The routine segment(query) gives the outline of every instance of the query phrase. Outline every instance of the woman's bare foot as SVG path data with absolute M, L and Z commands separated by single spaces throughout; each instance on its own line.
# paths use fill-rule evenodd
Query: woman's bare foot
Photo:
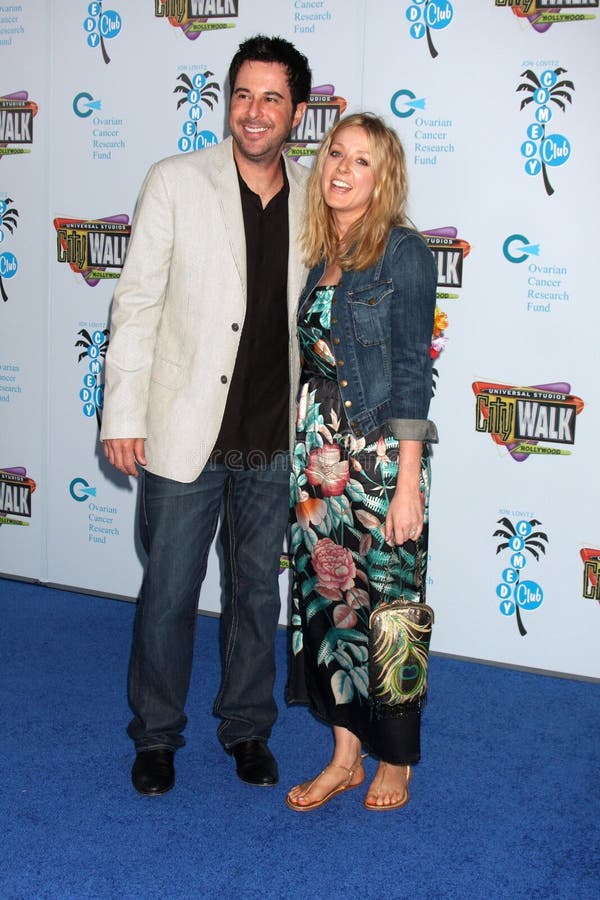
M 326 802 L 338 793 L 360 785 L 364 780 L 364 771 L 360 757 L 350 766 L 345 766 L 332 762 L 328 764 L 324 770 L 311 781 L 305 782 L 292 788 L 287 797 L 288 805 L 294 808 L 315 808 Z
M 399 808 L 407 803 L 409 798 L 408 788 L 411 775 L 410 766 L 398 766 L 381 761 L 363 804 L 369 809 L 383 810 Z
M 326 802 L 338 793 L 360 785 L 364 780 L 364 771 L 362 763 L 360 741 L 348 730 L 334 726 L 335 750 L 331 762 L 313 779 L 297 785 L 290 790 L 286 799 L 287 805 L 294 809 L 311 809 L 319 806 Z

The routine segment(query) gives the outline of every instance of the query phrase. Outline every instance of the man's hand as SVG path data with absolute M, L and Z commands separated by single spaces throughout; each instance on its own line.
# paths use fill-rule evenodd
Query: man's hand
M 104 453 L 109 462 L 124 474 L 137 477 L 138 473 L 136 462 L 143 466 L 146 465 L 145 452 L 145 441 L 141 438 L 126 438 L 124 439 L 108 439 L 103 441 L 104 449 Z

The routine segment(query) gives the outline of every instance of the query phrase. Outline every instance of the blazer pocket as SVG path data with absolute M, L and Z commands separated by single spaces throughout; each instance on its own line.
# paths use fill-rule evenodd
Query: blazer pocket
M 183 367 L 179 364 L 161 357 L 155 356 L 152 368 L 151 377 L 151 381 L 161 385 L 171 390 L 176 390 L 180 387 L 183 377 Z
M 382 344 L 391 341 L 391 301 L 393 294 L 393 286 L 391 281 L 387 282 L 381 282 L 357 291 L 348 291 L 348 298 L 355 338 L 362 345 L 366 347 Z

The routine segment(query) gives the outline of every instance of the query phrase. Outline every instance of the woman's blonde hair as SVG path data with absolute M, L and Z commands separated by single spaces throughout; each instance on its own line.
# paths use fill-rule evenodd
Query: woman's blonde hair
M 404 150 L 396 133 L 378 116 L 367 112 L 349 115 L 339 121 L 324 138 L 318 151 L 308 184 L 306 219 L 301 241 L 305 262 L 310 268 L 322 261 L 330 262 L 337 260 L 343 269 L 363 270 L 372 265 L 383 255 L 390 226 L 406 224 L 405 207 L 407 196 L 407 175 Z M 375 188 L 368 208 L 350 228 L 341 243 L 336 230 L 332 211 L 325 203 L 321 187 L 322 172 L 331 147 L 342 130 L 353 126 L 362 127 L 367 134 L 372 172 L 375 180 Z

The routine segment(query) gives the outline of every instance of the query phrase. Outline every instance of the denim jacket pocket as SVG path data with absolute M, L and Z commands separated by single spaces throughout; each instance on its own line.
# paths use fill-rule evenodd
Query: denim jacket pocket
M 365 347 L 370 347 L 389 342 L 391 331 L 391 304 L 393 293 L 393 284 L 391 280 L 374 283 L 359 290 L 348 291 L 347 295 L 352 321 L 354 335 L 359 344 Z

